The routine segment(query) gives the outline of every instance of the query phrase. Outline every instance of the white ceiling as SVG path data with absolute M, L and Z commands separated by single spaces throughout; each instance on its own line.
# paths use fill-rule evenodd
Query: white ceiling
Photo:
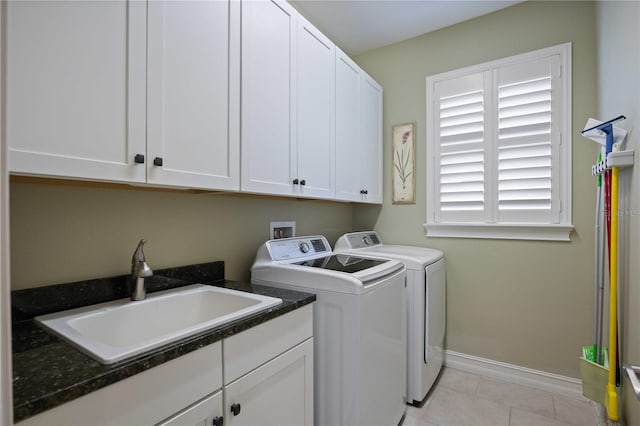
M 352 0 L 292 0 L 296 7 L 302 14 L 345 52 L 350 55 L 356 55 L 368 50 L 388 45 L 505 8 L 523 1 L 499 0 Z

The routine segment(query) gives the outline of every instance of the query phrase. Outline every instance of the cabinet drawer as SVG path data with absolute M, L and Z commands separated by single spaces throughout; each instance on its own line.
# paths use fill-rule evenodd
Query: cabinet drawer
M 225 385 L 279 355 L 313 335 L 313 304 L 311 304 L 232 336 L 224 341 L 223 351 L 225 363 L 224 370 Z
M 222 388 L 222 378 L 221 341 L 205 347 L 79 398 L 21 422 L 19 425 L 119 425 L 150 424 L 157 423 L 210 394 L 212 390 Z
M 222 390 L 220 390 L 180 412 L 168 419 L 156 425 L 157 426 L 169 426 L 192 425 L 212 425 L 214 418 L 223 416 L 223 409 L 222 405 L 223 401 Z

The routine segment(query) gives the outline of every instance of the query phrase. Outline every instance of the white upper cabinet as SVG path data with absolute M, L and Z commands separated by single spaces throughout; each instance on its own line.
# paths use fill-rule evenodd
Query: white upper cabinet
M 300 195 L 318 198 L 335 198 L 335 125 L 335 73 L 334 69 L 335 57 L 335 45 L 300 15 L 298 27 L 297 106 L 297 177 L 300 185 L 299 190 Z
M 193 2 L 135 1 L 126 2 L 16 1 L 8 4 L 7 64 L 8 68 L 7 103 L 7 138 L 10 149 L 10 171 L 16 173 L 208 189 L 239 190 L 239 45 L 240 5 L 234 1 Z
M 284 0 L 161 1 L 24 1 L 12 0 L 6 3 L 6 132 L 10 173 L 18 174 L 253 193 L 376 203 L 382 203 L 381 135 L 382 88 Z
M 286 3 L 267 0 L 258 1 L 252 0 L 242 3 L 242 168 L 241 190 L 251 192 L 330 199 L 335 197 L 334 168 L 335 163 L 334 126 L 334 44 Z
M 148 102 L 147 183 L 162 185 L 175 185 L 193 188 L 239 190 L 239 42 L 240 4 L 235 1 L 149 1 L 148 6 Z
M 145 2 L 9 1 L 7 5 L 6 62 L 6 104 L 7 108 L 6 133 L 9 150 L 9 170 L 16 173 L 118 181 L 145 182 L 145 166 L 133 163 L 136 154 L 145 155 L 146 8 Z
M 360 80 L 361 88 L 360 92 L 361 96 L 360 118 L 361 132 L 360 166 L 361 184 L 363 191 L 363 201 L 370 203 L 382 203 L 383 198 L 382 179 L 382 160 L 383 156 L 382 149 L 383 144 L 382 135 L 382 87 L 366 73 L 362 72 Z
M 241 74 L 242 94 L 241 110 L 242 124 L 241 190 L 251 192 L 288 195 L 293 194 L 296 169 L 296 134 L 295 130 L 296 116 L 295 68 L 297 12 L 285 2 L 251 0 L 242 2 L 242 70 Z
M 382 203 L 382 88 L 343 52 L 336 49 L 336 151 L 336 200 L 355 201 L 373 203 Z
M 336 107 L 336 198 L 341 200 L 358 201 L 362 199 L 360 180 L 360 140 L 361 128 L 359 120 L 360 114 L 360 78 L 361 70 L 343 51 L 337 50 L 336 57 Z

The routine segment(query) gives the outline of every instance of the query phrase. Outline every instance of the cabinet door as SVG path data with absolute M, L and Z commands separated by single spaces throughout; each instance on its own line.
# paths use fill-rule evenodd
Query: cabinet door
M 252 426 L 259 425 L 264 426 L 313 425 L 313 339 L 311 338 L 244 376 L 225 387 L 225 425 L 230 426 L 239 426 L 243 425 Z
M 218 391 L 202 400 L 160 423 L 156 426 L 200 426 L 223 425 L 223 406 L 222 391 Z
M 297 14 L 294 9 L 285 2 L 265 0 L 242 1 L 242 71 L 241 75 L 242 95 L 241 110 L 242 123 L 241 190 L 249 192 L 290 195 L 294 193 L 293 180 L 296 176 L 295 105 L 295 82 L 296 22 Z
M 361 146 L 360 165 L 361 185 L 365 193 L 362 200 L 371 203 L 382 203 L 382 90 L 381 86 L 365 73 L 362 73 L 360 82 L 361 86 L 361 107 L 360 111 L 361 115 L 360 119 L 361 127 Z
M 335 45 L 300 15 L 298 25 L 298 53 L 297 80 L 298 84 L 297 119 L 297 159 L 298 171 L 297 176 L 300 182 L 300 195 L 318 198 L 335 198 L 335 156 L 334 103 Z
M 360 191 L 363 189 L 360 184 L 360 160 L 361 156 L 360 141 L 361 128 L 360 123 L 360 68 L 345 54 L 336 47 L 336 83 L 335 88 L 336 102 L 335 106 L 336 126 L 336 199 L 350 201 L 360 201 L 362 197 Z
M 149 5 L 148 22 L 148 182 L 153 184 L 172 185 L 194 188 L 238 190 L 239 186 L 239 3 L 234 1 L 179 2 L 151 1 Z
M 83 2 L 51 1 L 7 1 L 6 32 L 6 134 L 9 150 L 9 170 L 15 173 L 116 181 L 145 182 L 145 166 L 134 162 L 136 154 L 145 154 L 146 2 Z

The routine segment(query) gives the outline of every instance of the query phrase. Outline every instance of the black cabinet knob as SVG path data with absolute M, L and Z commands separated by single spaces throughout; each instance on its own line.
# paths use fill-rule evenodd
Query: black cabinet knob
M 368 190 L 363 190 L 362 193 L 363 194 L 365 195 L 368 194 Z
M 231 411 L 234 416 L 236 416 L 240 414 L 241 409 L 241 405 L 239 403 L 235 403 L 231 405 Z
M 300 181 L 300 185 L 304 186 L 305 184 L 306 186 L 306 179 L 305 181 L 304 179 Z
M 153 162 L 154 166 L 163 166 L 163 158 L 161 157 L 155 157 Z
M 144 164 L 145 160 L 145 156 L 142 154 L 136 154 L 134 158 L 134 162 L 138 164 Z
M 299 182 L 298 178 L 294 178 L 296 179 L 293 179 L 293 183 L 294 185 L 298 185 L 299 183 Z
M 212 419 L 212 426 L 223 426 L 224 424 L 224 420 L 222 416 L 217 416 Z

